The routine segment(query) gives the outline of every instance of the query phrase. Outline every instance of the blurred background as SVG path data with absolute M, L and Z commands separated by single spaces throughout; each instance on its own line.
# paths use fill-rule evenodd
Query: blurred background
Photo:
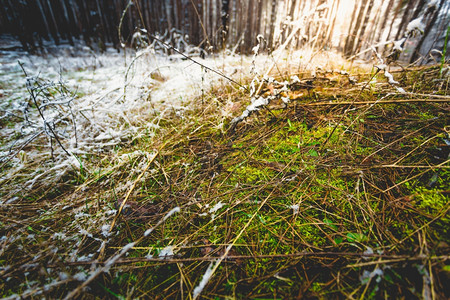
M 263 49 L 270 52 L 285 43 L 291 48 L 311 47 L 320 50 L 336 50 L 348 57 L 369 58 L 373 51 L 364 51 L 374 46 L 381 55 L 392 51 L 393 43 L 409 35 L 399 60 L 404 62 L 429 63 L 438 62 L 441 57 L 449 20 L 450 1 L 442 0 L 285 0 L 96 0 L 89 1 L 79 0 L 3 0 L 0 6 L 0 32 L 3 40 L 16 40 L 17 44 L 5 43 L 0 44 L 1 49 L 16 47 L 33 52 L 43 48 L 49 43 L 57 44 L 66 43 L 73 45 L 82 41 L 93 49 L 103 51 L 110 46 L 118 49 L 125 45 L 135 47 L 151 44 L 156 36 L 182 51 L 186 44 L 198 46 L 208 53 L 224 50 L 247 55 L 257 43 L 257 35 L 264 37 Z

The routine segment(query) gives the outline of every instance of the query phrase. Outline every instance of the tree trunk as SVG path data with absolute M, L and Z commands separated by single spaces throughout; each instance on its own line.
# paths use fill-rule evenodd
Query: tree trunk
M 352 16 L 350 21 L 350 25 L 348 29 L 348 35 L 347 35 L 344 47 L 344 53 L 347 57 L 348 56 L 350 55 L 351 50 L 350 50 L 353 46 L 355 36 L 353 34 L 354 29 L 352 32 L 352 28 L 358 28 L 357 27 L 354 22 L 356 16 L 361 9 L 362 5 L 364 5 L 364 0 L 360 2 L 358 6 L 355 6 L 355 8 L 353 11 Z
M 422 37 L 418 43 L 411 57 L 410 62 L 411 63 L 412 63 L 418 59 L 420 51 L 421 48 L 424 41 L 433 27 L 436 21 L 440 11 L 443 5 L 446 0 L 441 0 L 439 5 L 439 9 L 434 9 L 434 12 L 432 13 L 432 17 L 430 21 L 427 25 L 422 36 Z
M 414 6 L 417 1 L 415 0 L 410 0 L 405 10 L 399 27 L 397 31 L 397 33 L 395 37 L 395 40 L 399 40 L 407 25 L 408 24 L 407 21 L 408 20 L 410 19 L 409 16 Z
M 357 42 L 354 47 L 352 53 L 353 54 L 357 52 L 358 52 L 362 45 L 362 43 L 367 42 L 364 37 L 365 29 L 370 25 L 368 25 L 371 12 L 373 6 L 374 0 L 370 0 L 367 10 L 365 13 L 365 16 L 364 21 L 361 27 L 360 31 L 356 40 Z

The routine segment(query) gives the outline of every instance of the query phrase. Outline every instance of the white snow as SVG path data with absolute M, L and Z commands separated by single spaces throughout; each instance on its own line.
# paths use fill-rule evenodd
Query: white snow
M 0 79 L 2 83 L 2 102 L 0 108 L 7 115 L 16 115 L 21 117 L 28 106 L 24 100 L 30 97 L 25 87 L 27 79 L 31 82 L 39 78 L 50 83 L 57 83 L 61 80 L 69 90 L 78 93 L 70 103 L 70 107 L 72 114 L 67 111 L 64 117 L 71 120 L 65 123 L 57 110 L 48 110 L 45 115 L 47 124 L 52 121 L 58 122 L 60 139 L 65 149 L 71 154 L 76 154 L 81 161 L 71 155 L 67 155 L 53 140 L 53 151 L 54 161 L 51 166 L 43 164 L 31 174 L 25 187 L 32 188 L 37 181 L 46 181 L 50 183 L 58 180 L 69 170 L 87 169 L 83 164 L 83 154 L 105 151 L 120 143 L 144 134 L 151 136 L 158 127 L 158 121 L 173 112 L 182 117 L 189 101 L 209 90 L 211 86 L 229 82 L 227 80 L 188 60 L 177 59 L 172 56 L 162 55 L 148 49 L 134 53 L 129 50 L 126 55 L 111 49 L 102 54 L 95 53 L 84 47 L 77 48 L 62 46 L 45 56 L 38 56 L 19 51 L 0 53 Z M 1 136 L 6 138 L 0 150 L 0 162 L 9 158 L 18 172 L 26 162 L 41 160 L 49 161 L 50 150 L 49 143 L 40 150 L 32 149 L 16 153 L 9 151 L 11 146 L 22 144 L 35 135 L 45 138 L 44 131 L 40 132 L 46 126 L 37 111 L 29 111 L 30 122 L 39 127 L 25 126 L 19 121 L 15 127 L 2 128 Z M 244 58 L 227 55 L 216 55 L 203 60 L 195 57 L 200 63 L 226 75 L 238 78 L 248 73 L 250 58 Z M 10 172 L 0 177 L 0 183 L 11 178 L 16 172 Z M 17 61 L 20 60 L 28 74 L 26 79 Z M 21 132 L 22 138 L 11 138 Z M 68 99 L 58 99 L 59 103 Z
M 366 251 L 364 251 L 365 256 L 366 255 L 370 255 L 374 254 L 374 252 L 372 248 L 367 246 Z
M 261 96 L 255 99 L 254 97 L 250 100 L 252 101 L 250 105 L 248 105 L 244 111 L 241 115 L 241 116 L 235 118 L 230 122 L 235 123 L 236 123 L 241 121 L 247 117 L 252 113 L 269 104 L 269 98 L 265 98 Z
M 75 214 L 74 217 L 76 219 L 81 218 L 85 218 L 85 217 L 87 218 L 92 217 L 88 214 L 83 212 L 79 212 Z
M 214 207 L 210 208 L 209 213 L 214 213 L 218 211 L 218 210 L 224 206 L 225 205 L 221 202 L 218 202 Z
M 425 28 L 425 24 L 422 23 L 423 16 L 421 16 L 417 18 L 408 23 L 406 30 L 406 34 L 408 35 L 409 34 L 414 32 L 412 31 L 416 31 L 416 30 L 422 33 L 423 32 Z
M 102 272 L 107 273 L 112 266 L 116 263 L 116 261 L 129 251 L 131 249 L 135 246 L 136 242 L 132 242 L 130 243 L 129 243 L 122 248 L 121 251 L 114 256 L 110 258 L 106 261 L 104 266 L 101 268 L 100 268 L 89 277 L 94 278 L 92 277 L 96 276 L 96 273 L 100 273 Z
M 281 97 L 281 101 L 282 99 L 283 103 L 288 104 L 290 103 L 290 98 L 288 97 Z
M 144 233 L 144 236 L 148 236 L 154 229 L 155 228 L 151 228 L 147 229 Z
M 93 237 L 93 235 L 86 230 L 84 229 L 80 229 L 79 232 L 81 235 L 85 235 L 89 237 Z
M 193 299 L 196 299 L 200 294 L 201 293 L 213 274 L 214 267 L 215 263 L 213 262 L 211 262 L 204 274 L 201 281 L 200 282 L 195 288 L 192 295 Z
M 403 88 L 396 86 L 395 87 L 399 93 L 405 94 L 406 92 Z
M 102 241 L 101 245 L 99 247 L 96 252 L 99 253 L 103 251 L 104 250 L 107 243 L 107 241 Z
M 68 273 L 64 272 L 59 272 L 59 279 L 63 281 L 69 279 L 70 277 Z
M 396 81 L 395 81 L 392 74 L 390 73 L 386 70 L 385 69 L 384 75 L 388 80 L 389 84 L 395 85 L 400 83 Z
M 178 206 L 174 208 L 165 215 L 163 221 L 165 221 L 171 216 L 175 213 L 176 213 L 181 211 L 180 206 L 179 208 Z
M 94 254 L 90 254 L 88 255 L 84 255 L 77 258 L 77 260 L 78 262 L 83 261 L 90 261 L 92 259 L 93 255 Z
M 101 231 L 103 236 L 108 237 L 111 235 L 110 229 L 111 225 L 105 224 L 103 226 L 102 224 Z
M 406 40 L 406 37 L 403 38 L 397 41 L 394 41 L 394 43 L 393 50 L 402 51 L 403 51 L 403 47 L 402 46 Z
M 252 48 L 252 52 L 256 55 L 259 53 L 260 45 L 261 44 L 257 44 L 256 46 Z
M 80 272 L 78 273 L 74 275 L 73 274 L 73 279 L 77 280 L 78 281 L 82 282 L 86 281 L 86 280 L 88 277 L 86 273 L 84 272 Z
M 429 0 L 428 4 L 427 5 L 428 8 L 432 7 L 437 8 L 438 2 L 440 0 Z
M 16 126 L 2 128 L 0 135 L 4 142 L 0 148 L 0 163 L 8 159 L 14 167 L 0 177 L 0 185 L 18 175 L 26 175 L 26 184 L 22 188 L 32 188 L 38 183 L 51 184 L 60 180 L 69 172 L 91 171 L 85 158 L 86 154 L 111 152 L 117 145 L 142 136 L 152 136 L 158 128 L 159 121 L 173 114 L 181 119 L 189 106 L 189 102 L 196 98 L 202 101 L 201 96 L 206 93 L 214 86 L 219 87 L 223 84 L 230 85 L 228 80 L 189 60 L 180 59 L 175 56 L 168 56 L 149 48 L 137 52 L 121 49 L 120 53 L 113 49 L 109 49 L 104 53 L 94 53 L 86 47 L 62 46 L 49 50 L 47 55 L 38 56 L 19 51 L 0 53 L 0 79 L 2 83 L 0 110 L 6 114 L 22 117 L 29 106 L 25 100 L 30 98 L 25 86 L 27 81 L 17 61 L 20 60 L 28 74 L 28 78 L 30 82 L 39 77 L 49 83 L 63 83 L 73 94 L 57 97 L 51 101 L 63 102 L 70 99 L 70 111 L 68 104 L 60 105 L 65 110 L 49 109 L 46 113 L 46 122 L 55 121 L 61 143 L 69 155 L 53 140 L 51 149 L 50 139 L 44 134 L 48 127 L 36 111 L 29 110 L 30 125 L 18 120 Z M 265 71 L 274 59 L 261 53 L 256 56 L 238 56 L 221 53 L 202 59 L 195 56 L 194 60 L 239 82 L 245 82 L 253 66 Z M 299 60 L 302 68 L 309 68 L 315 65 L 307 60 L 304 52 L 286 51 L 286 58 L 280 56 L 278 63 L 298 67 Z M 237 119 L 241 120 L 268 103 L 272 98 L 256 97 Z M 36 135 L 39 139 L 33 145 L 38 144 L 43 145 L 40 149 L 36 147 L 18 148 Z M 252 83 L 255 91 L 263 79 L 256 76 Z M 10 195 L 5 196 L 3 201 L 9 201 L 17 191 L 10 190 Z M 44 162 L 31 169 L 26 167 L 30 162 Z M 233 86 L 247 91 L 251 86 L 241 87 Z M 281 100 L 288 104 L 290 100 L 286 97 Z M 290 81 L 300 80 L 295 75 Z M 237 116 L 239 112 L 226 112 Z M 262 42 L 262 37 L 258 37 L 258 44 Z M 12 146 L 18 151 L 9 151 Z M 81 214 L 76 218 L 89 216 Z M 178 211 L 178 208 L 165 218 Z M 118 192 L 125 187 L 119 186 Z M 49 159 L 53 153 L 53 160 Z
M 173 257 L 174 253 L 173 251 L 175 247 L 170 245 L 162 249 L 161 250 L 159 253 L 159 257 L 160 259 L 164 259 L 168 258 Z
M 299 205 L 297 204 L 293 204 L 295 205 L 291 205 L 290 207 L 293 211 L 294 216 L 296 214 L 298 214 L 299 210 Z
M 126 246 L 125 245 L 122 249 L 120 253 L 121 254 L 128 252 L 128 251 L 134 247 L 136 243 L 134 242 L 130 242 L 132 243 L 128 243 Z
M 380 65 L 375 65 L 376 68 L 380 70 L 384 70 L 388 67 L 387 66 L 386 64 L 378 64 Z
M 377 268 L 371 272 L 367 271 L 369 270 L 364 270 L 362 275 L 360 277 L 360 281 L 362 284 L 366 284 L 370 281 L 369 280 L 375 277 L 376 278 L 376 282 L 379 282 L 384 273 L 382 269 L 378 268 Z

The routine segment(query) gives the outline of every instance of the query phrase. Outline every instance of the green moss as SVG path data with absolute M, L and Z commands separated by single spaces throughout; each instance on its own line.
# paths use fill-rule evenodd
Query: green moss
M 274 172 L 266 168 L 260 168 L 256 166 L 249 165 L 249 164 L 244 162 L 235 168 L 229 169 L 227 170 L 234 173 L 230 180 L 231 182 L 250 183 L 256 183 L 269 180 L 274 176 Z
M 444 211 L 444 209 L 448 208 L 449 203 L 448 201 L 449 199 L 443 195 L 441 191 L 431 190 L 431 191 L 422 187 L 415 190 L 416 195 L 415 198 L 415 202 L 416 206 L 420 208 L 434 216 L 436 216 Z M 447 219 L 448 221 L 448 216 Z

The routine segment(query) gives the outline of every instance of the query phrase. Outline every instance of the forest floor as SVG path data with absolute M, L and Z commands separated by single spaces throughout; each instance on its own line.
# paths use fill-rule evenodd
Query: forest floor
M 1 108 L 0 247 L 0 291 L 3 298 L 86 298 L 215 299 L 232 298 L 285 299 L 304 298 L 321 299 L 336 298 L 449 299 L 450 251 L 449 182 L 450 178 L 449 65 L 407 66 L 390 70 L 397 84 L 389 84 L 382 72 L 338 59 L 331 53 L 295 55 L 276 65 L 269 79 L 256 82 L 250 70 L 263 74 L 274 57 L 218 57 L 213 60 L 197 60 L 237 81 L 233 83 L 189 61 L 166 59 L 144 52 L 137 60 L 112 52 L 104 55 L 64 56 L 59 68 L 43 57 L 22 57 L 23 69 L 10 57 L 2 57 L 11 64 L 2 64 Z M 272 101 L 242 120 L 235 118 L 252 109 L 250 93 L 252 82 L 261 97 Z M 22 73 L 27 72 L 28 91 Z

